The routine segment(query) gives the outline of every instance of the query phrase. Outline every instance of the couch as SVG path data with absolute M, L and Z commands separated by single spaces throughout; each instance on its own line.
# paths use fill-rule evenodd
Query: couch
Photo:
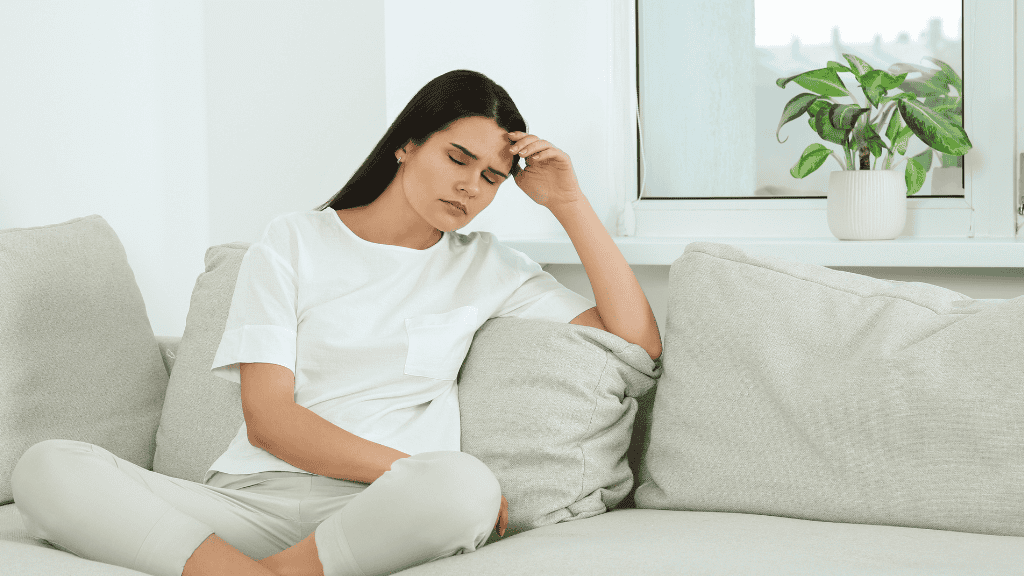
M 476 551 L 405 569 L 402 575 L 843 574 L 1024 574 L 1024 298 L 980 301 L 933 285 L 889 281 L 748 253 L 726 244 L 696 241 L 671 265 L 663 357 L 653 360 L 639 347 L 596 328 L 516 318 L 491 318 L 477 333 L 459 375 L 464 450 L 480 458 L 494 471 L 511 506 L 509 530 Z M 155 337 L 122 245 L 104 218 L 94 215 L 48 226 L 0 231 L 0 575 L 126 575 L 140 572 L 76 557 L 28 534 L 12 496 L 9 473 L 28 446 L 51 437 L 93 442 L 143 467 L 181 478 L 198 481 L 242 423 L 239 389 L 208 374 L 246 243 L 211 246 L 193 292 L 182 337 Z

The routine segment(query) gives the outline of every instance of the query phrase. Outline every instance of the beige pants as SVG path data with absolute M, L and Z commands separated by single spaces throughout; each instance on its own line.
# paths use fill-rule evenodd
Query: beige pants
M 215 474 L 206 485 L 158 474 L 131 463 L 94 444 L 65 440 L 48 440 L 33 445 L 21 457 L 11 477 L 14 499 L 30 532 L 58 548 L 87 559 L 117 565 L 160 576 L 179 576 L 192 553 L 212 532 L 256 561 L 292 546 L 313 532 L 325 576 L 373 576 L 391 573 L 432 560 L 475 550 L 489 538 L 498 515 L 501 493 L 497 479 L 481 461 L 463 452 L 428 452 L 395 461 L 391 470 L 370 484 L 294 472 L 266 472 L 248 475 Z

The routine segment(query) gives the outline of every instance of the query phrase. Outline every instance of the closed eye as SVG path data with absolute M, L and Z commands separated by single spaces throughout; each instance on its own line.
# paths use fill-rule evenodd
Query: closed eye
M 466 164 L 455 159 L 449 155 L 450 159 L 457 164 L 461 165 L 465 165 Z M 484 176 L 485 182 L 486 180 L 489 184 L 493 185 L 496 183 L 485 177 Z

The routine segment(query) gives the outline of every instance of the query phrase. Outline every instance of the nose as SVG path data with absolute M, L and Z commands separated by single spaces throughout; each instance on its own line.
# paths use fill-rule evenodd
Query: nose
M 458 187 L 460 191 L 462 191 L 472 196 L 478 195 L 479 190 L 479 184 L 472 179 L 468 180 L 465 180 L 459 183 Z

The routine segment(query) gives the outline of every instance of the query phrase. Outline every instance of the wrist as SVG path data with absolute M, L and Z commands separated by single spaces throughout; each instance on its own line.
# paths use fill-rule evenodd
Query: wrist
M 549 211 L 560 221 L 564 218 L 576 216 L 584 212 L 590 207 L 589 202 L 582 192 L 578 192 L 573 199 L 548 206 Z

